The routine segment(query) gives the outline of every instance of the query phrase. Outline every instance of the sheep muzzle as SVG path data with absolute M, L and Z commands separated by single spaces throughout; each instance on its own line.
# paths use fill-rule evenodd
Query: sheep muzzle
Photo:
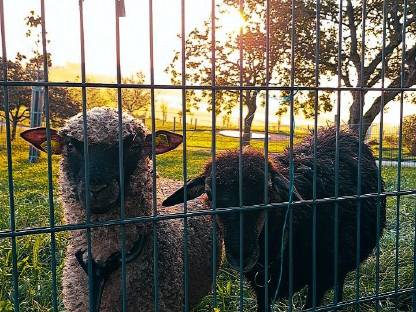
M 118 181 L 114 179 L 109 182 L 102 181 L 101 183 L 90 183 L 88 187 L 88 192 L 89 206 L 92 213 L 98 214 L 105 213 L 112 209 L 118 202 L 120 193 L 120 189 Z M 79 186 L 78 191 L 79 199 L 81 204 L 84 209 L 86 209 L 86 204 L 87 190 L 86 186 L 83 181 Z
M 228 262 L 234 269 L 239 270 L 242 261 L 243 271 L 248 272 L 254 268 L 258 261 L 260 256 L 259 237 L 262 227 L 258 226 L 259 223 L 264 224 L 263 212 L 254 215 L 251 214 L 243 213 L 243 233 L 241 233 L 241 238 L 243 242 L 242 246 L 240 246 L 239 214 L 233 213 L 228 216 L 225 215 L 217 219 L 218 220 L 224 233 L 224 237 L 225 249 Z M 242 256 L 240 259 L 240 248 L 242 248 Z

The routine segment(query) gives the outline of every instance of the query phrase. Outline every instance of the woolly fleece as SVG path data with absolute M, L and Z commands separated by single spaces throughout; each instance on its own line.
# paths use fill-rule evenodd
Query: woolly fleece
M 157 242 L 159 246 L 158 261 L 158 285 L 159 311 L 174 312 L 182 311 L 184 301 L 183 262 L 183 219 L 172 219 L 156 223 Z M 152 222 L 125 225 L 125 243 L 126 251 L 130 250 L 140 234 L 146 235 L 144 249 L 140 256 L 126 267 L 127 311 L 141 311 L 146 312 L 154 310 L 153 301 L 153 239 Z M 207 216 L 188 218 L 189 288 L 189 304 L 192 309 L 212 289 L 211 267 L 212 242 L 211 237 L 211 218 Z M 79 250 L 87 250 L 87 238 L 85 229 L 71 232 L 66 252 L 63 275 L 63 299 L 66 311 L 88 312 L 88 277 L 75 259 L 75 253 Z M 125 217 L 152 216 L 152 172 L 150 158 L 143 155 L 129 181 L 125 194 Z M 88 111 L 88 135 L 89 143 L 114 143 L 118 141 L 118 115 L 114 110 L 106 108 L 96 108 Z M 64 151 L 60 166 L 59 184 L 66 222 L 70 224 L 86 222 L 86 213 L 77 200 L 76 189 L 68 175 L 68 165 Z M 92 257 L 98 262 L 106 261 L 111 254 L 121 250 L 121 226 L 94 227 L 91 232 Z M 121 311 L 121 267 L 109 277 L 105 287 L 100 312 Z M 71 136 L 82 141 L 82 115 L 77 115 L 68 121 L 59 133 L 64 136 Z M 127 114 L 123 114 L 123 137 L 135 133 L 144 139 L 147 132 L 144 126 Z M 165 179 L 158 179 L 157 188 L 158 203 L 167 194 L 180 187 L 181 183 Z M 102 215 L 91 215 L 91 222 L 102 221 L 121 218 L 118 210 Z M 208 209 L 205 203 L 199 199 L 188 204 L 188 210 Z M 183 208 L 179 205 L 175 207 L 163 208 L 163 213 L 183 212 Z M 221 237 L 217 241 L 219 253 L 216 261 L 218 266 L 221 256 Z

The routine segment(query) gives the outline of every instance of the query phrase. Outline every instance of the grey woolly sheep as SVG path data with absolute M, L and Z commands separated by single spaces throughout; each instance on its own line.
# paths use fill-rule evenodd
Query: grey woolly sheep
M 287 205 L 269 210 L 268 257 L 270 279 L 268 283 L 269 295 L 266 303 L 264 290 L 265 236 L 264 230 L 265 214 L 263 209 L 251 209 L 243 211 L 243 255 L 241 260 L 245 276 L 253 287 L 257 296 L 258 311 L 269 310 L 271 301 L 276 294 L 276 299 L 289 297 L 289 221 L 282 241 L 283 226 L 287 210 Z M 292 207 L 293 219 L 293 293 L 308 285 L 308 293 L 305 308 L 310 308 L 314 305 L 313 294 L 313 226 L 313 210 L 312 205 L 303 204 Z M 315 304 L 319 305 L 326 291 L 334 287 L 334 240 L 335 206 L 334 202 L 323 202 L 316 205 L 316 292 Z M 358 199 L 339 201 L 338 227 L 338 272 L 336 290 L 336 300 L 341 302 L 344 281 L 347 274 L 356 268 L 357 234 L 357 217 Z M 336 133 L 334 128 L 321 128 L 317 133 L 316 178 L 317 199 L 335 197 L 335 169 Z M 382 233 L 386 219 L 386 198 L 368 197 L 361 200 L 360 213 L 360 229 L 359 262 L 363 261 L 370 255 Z M 239 207 L 239 151 L 228 151 L 218 156 L 216 164 L 216 207 Z M 357 193 L 359 140 L 356 135 L 344 129 L 339 136 L 339 196 L 353 195 Z M 243 206 L 264 204 L 265 159 L 263 154 L 252 149 L 244 149 L 242 156 L 243 192 Z M 294 178 L 293 201 L 313 199 L 313 160 L 314 140 L 312 134 L 300 144 L 294 147 Z M 268 162 L 269 181 L 267 188 L 270 204 L 289 201 L 289 151 L 284 153 L 269 157 Z M 217 219 L 223 228 L 226 256 L 231 266 L 239 270 L 240 265 L 240 256 L 239 243 L 240 233 L 239 212 L 221 213 Z M 379 172 L 370 148 L 363 142 L 361 154 L 361 194 L 377 193 Z M 189 199 L 206 193 L 211 201 L 212 164 L 208 163 L 200 176 L 188 182 Z M 168 206 L 181 201 L 183 197 L 183 187 L 164 201 L 163 205 Z M 381 191 L 384 191 L 384 184 L 381 179 Z M 281 283 L 278 289 L 278 281 L 281 273 Z
M 118 114 L 115 110 L 107 108 L 95 108 L 87 111 L 89 163 L 89 188 L 85 182 L 83 123 L 82 113 L 67 121 L 64 127 L 58 131 L 51 130 L 52 153 L 62 155 L 60 165 L 59 184 L 66 221 L 72 225 L 86 222 L 87 213 L 85 201 L 89 200 L 92 223 L 120 219 L 120 206 L 121 182 L 119 176 Z M 154 310 L 153 300 L 156 289 L 160 311 L 174 312 L 182 311 L 184 304 L 184 258 L 183 219 L 172 219 L 156 223 L 157 238 L 152 231 L 152 223 L 130 223 L 125 225 L 126 275 L 126 297 L 127 311 L 141 311 L 146 312 Z M 90 296 L 94 299 L 89 304 L 88 275 L 87 239 L 86 230 L 76 230 L 71 232 L 66 252 L 63 275 L 63 301 L 67 311 L 88 311 L 90 305 L 94 311 L 122 311 L 121 260 L 121 238 L 122 228 L 118 226 L 105 226 L 91 228 L 92 271 L 94 287 Z M 152 173 L 150 156 L 152 143 L 151 135 L 143 125 L 127 114 L 123 114 L 122 121 L 125 218 L 152 216 Z M 189 256 L 189 306 L 193 307 L 212 289 L 211 268 L 211 252 L 212 246 L 210 217 L 188 218 L 189 230 L 188 250 Z M 175 148 L 183 141 L 180 135 L 164 131 L 156 131 L 156 154 L 167 152 Z M 29 129 L 22 133 L 22 137 L 42 151 L 46 151 L 46 128 Z M 162 197 L 161 190 L 168 191 L 179 187 L 181 183 L 164 180 L 164 185 L 158 185 L 158 198 Z M 159 251 L 156 265 L 158 269 L 158 285 L 154 285 L 154 269 L 153 252 L 154 239 L 156 239 Z M 204 209 L 206 205 L 195 200 L 187 209 Z M 165 209 L 164 213 L 180 212 L 178 206 L 173 209 Z M 220 251 L 220 238 L 218 242 Z

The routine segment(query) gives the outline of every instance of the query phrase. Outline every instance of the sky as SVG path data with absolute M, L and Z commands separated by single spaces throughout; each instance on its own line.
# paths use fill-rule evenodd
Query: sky
M 80 75 L 80 44 L 79 11 L 78 0 L 45 0 L 45 18 L 47 34 L 50 41 L 47 48 L 52 55 L 53 65 L 51 80 L 59 80 L 76 81 Z M 87 78 L 93 78 L 106 82 L 116 82 L 115 8 L 113 0 L 84 0 L 85 53 Z M 120 19 L 121 71 L 123 76 L 128 76 L 138 71 L 143 71 L 148 79 L 145 83 L 149 83 L 150 74 L 148 0 L 125 0 L 126 17 Z M 180 50 L 181 42 L 177 35 L 181 32 L 181 0 L 153 0 L 154 52 L 155 84 L 170 84 L 169 76 L 163 71 L 171 61 L 175 50 Z M 19 52 L 30 55 L 34 47 L 33 40 L 24 36 L 27 29 L 24 19 L 32 9 L 40 15 L 40 0 L 4 0 L 5 10 L 6 38 L 7 57 L 12 58 Z M 211 0 L 187 0 L 185 10 L 185 28 L 186 34 L 195 27 L 202 25 L 204 20 L 209 18 L 211 11 Z M 179 108 L 181 99 L 180 92 L 158 92 L 158 100 L 167 101 L 172 110 Z M 224 18 L 225 30 L 238 31 L 241 22 L 236 11 Z M 387 111 L 386 119 L 388 123 L 397 123 L 399 119 L 398 105 L 393 104 Z M 348 95 L 344 94 L 341 116 L 343 121 L 347 121 L 348 115 Z M 264 109 L 260 107 L 256 115 L 255 122 L 260 123 L 264 121 Z M 334 112 L 320 115 L 320 122 L 324 123 L 328 120 L 333 120 Z M 200 115 L 200 119 L 209 119 L 210 113 L 205 110 L 206 106 L 202 105 Z M 405 114 L 416 113 L 416 106 L 405 105 Z M 271 101 L 271 111 L 276 112 L 279 102 Z M 299 116 L 297 120 L 299 124 L 309 123 Z M 236 110 L 233 114 L 235 120 L 239 114 Z M 283 117 L 283 123 L 288 123 L 288 117 Z M 273 112 L 272 118 L 276 119 Z

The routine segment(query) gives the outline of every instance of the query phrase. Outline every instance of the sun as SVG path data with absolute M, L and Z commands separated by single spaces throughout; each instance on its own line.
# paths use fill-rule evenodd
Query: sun
M 231 8 L 223 12 L 220 17 L 220 23 L 224 32 L 227 33 L 236 33 L 240 32 L 240 29 L 245 26 L 245 21 L 239 10 Z

